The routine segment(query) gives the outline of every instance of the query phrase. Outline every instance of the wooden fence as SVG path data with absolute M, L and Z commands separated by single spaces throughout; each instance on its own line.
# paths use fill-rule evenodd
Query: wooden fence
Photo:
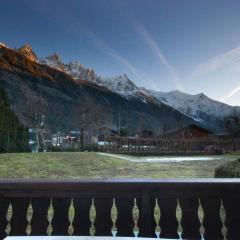
M 216 149 L 220 151 L 227 152 L 231 152 L 236 150 L 240 150 L 240 139 L 230 140 L 222 140 L 208 139 L 210 140 L 184 139 L 180 140 L 176 139 L 156 139 L 154 138 L 150 139 L 144 138 L 110 137 L 105 138 L 105 145 L 101 146 L 100 150 L 104 152 L 116 153 L 137 154 L 141 155 L 142 154 L 155 154 L 166 155 L 170 154 L 179 155 L 185 155 L 205 153 L 207 154 L 207 147 L 212 146 Z

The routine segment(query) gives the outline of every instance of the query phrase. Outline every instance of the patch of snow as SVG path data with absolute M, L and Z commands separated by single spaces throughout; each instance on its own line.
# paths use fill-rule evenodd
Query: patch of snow
M 119 94 L 128 97 L 126 96 L 131 96 L 135 94 L 140 91 L 139 87 L 138 87 L 128 78 L 126 74 L 123 74 L 125 75 L 114 77 L 100 77 L 101 81 L 100 83 L 101 85 L 106 87 L 114 92 L 116 92 Z
M 4 47 L 7 48 L 9 47 L 5 44 L 1 42 L 0 43 L 0 47 Z
M 169 163 L 169 164 L 178 162 L 197 161 L 206 161 L 221 160 L 225 157 L 223 156 L 199 156 L 161 156 L 147 157 L 149 156 L 143 157 L 137 157 L 130 155 L 113 154 L 107 153 L 98 153 L 98 154 L 116 158 L 133 162 L 138 162 L 157 163 Z M 233 160 L 237 158 L 234 156 L 231 157 Z
M 20 48 L 16 50 L 32 61 L 38 62 L 38 58 L 37 56 L 32 49 L 32 47 L 27 43 L 25 44 Z
M 39 61 L 40 64 L 43 64 L 60 71 L 65 71 L 65 67 L 63 62 L 62 61 L 60 57 L 57 53 L 55 53 L 45 58 L 40 58 Z

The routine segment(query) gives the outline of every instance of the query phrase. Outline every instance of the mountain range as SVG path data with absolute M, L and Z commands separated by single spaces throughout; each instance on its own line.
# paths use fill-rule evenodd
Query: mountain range
M 160 102 L 156 98 L 142 94 L 142 98 L 138 96 L 132 96 L 127 98 L 95 82 L 96 78 L 91 81 L 86 81 L 85 77 L 91 76 L 91 71 L 79 66 L 82 70 L 83 77 L 77 79 L 65 71 L 71 66 L 60 62 L 59 58 L 55 53 L 54 60 L 58 60 L 58 65 L 53 67 L 46 59 L 37 59 L 35 53 L 26 45 L 19 49 L 12 49 L 0 44 L 0 87 L 4 88 L 9 98 L 12 108 L 24 125 L 30 127 L 34 127 L 36 118 L 43 114 L 45 115 L 46 130 L 49 132 L 64 131 L 68 131 L 72 129 L 77 129 L 83 124 L 82 120 L 83 116 L 92 115 L 91 119 L 89 118 L 83 123 L 87 125 L 91 124 L 91 129 L 103 126 L 118 130 L 120 126 L 128 129 L 129 134 L 134 134 L 141 129 L 152 131 L 156 133 L 160 133 L 165 129 L 170 129 L 182 127 L 193 122 L 193 120 L 174 109 Z
M 130 127 L 132 132 L 136 132 L 139 127 L 160 133 L 164 129 L 176 128 L 184 126 L 190 123 L 194 123 L 208 128 L 216 132 L 226 132 L 225 125 L 226 118 L 234 116 L 240 117 L 240 107 L 234 107 L 211 99 L 201 93 L 196 95 L 187 94 L 179 91 L 163 92 L 147 89 L 138 86 L 125 74 L 115 77 L 108 77 L 98 76 L 93 69 L 85 67 L 78 61 L 72 61 L 65 64 L 57 53 L 44 58 L 38 58 L 28 43 L 18 49 L 12 49 L 3 44 L 0 44 L 0 83 L 6 90 L 10 98 L 13 108 L 25 125 L 31 125 L 32 112 L 39 108 L 38 112 L 41 111 L 46 115 L 50 131 L 55 131 L 60 128 L 65 130 L 78 127 L 78 111 L 91 102 L 106 110 L 112 116 L 107 119 L 101 119 L 105 125 L 111 125 L 112 128 L 118 128 L 120 115 L 121 126 Z
M 216 101 L 208 97 L 202 93 L 194 95 L 187 94 L 178 90 L 169 92 L 161 92 L 149 90 L 150 94 L 155 97 L 160 101 L 176 109 L 187 116 L 200 123 L 206 127 L 211 129 L 215 129 L 223 132 L 227 130 L 224 127 L 226 120 L 231 117 L 237 117 L 239 120 L 240 114 L 240 107 L 236 106 L 230 106 L 226 104 Z
M 240 106 L 231 106 L 212 99 L 201 93 L 195 95 L 191 95 L 177 90 L 168 92 L 161 92 L 145 88 L 139 87 L 125 75 L 114 77 L 104 77 L 98 76 L 92 69 L 86 68 L 78 61 L 70 62 L 65 65 L 57 54 L 54 54 L 39 61 L 41 64 L 45 64 L 59 70 L 61 70 L 72 76 L 75 80 L 81 79 L 94 82 L 101 86 L 107 87 L 110 90 L 121 95 L 122 96 L 127 98 L 136 97 L 144 101 L 146 96 L 151 98 L 153 97 L 159 101 L 177 110 L 208 128 L 220 131 L 220 128 L 223 132 L 226 118 L 234 116 L 240 117 Z

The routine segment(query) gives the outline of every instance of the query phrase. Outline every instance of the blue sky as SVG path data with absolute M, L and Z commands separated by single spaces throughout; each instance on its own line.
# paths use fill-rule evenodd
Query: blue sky
M 234 105 L 240 105 L 240 0 L 203 0 L 199 1 L 189 0 L 67 0 L 15 0 L 11 1 L 5 0 L 0 0 L 0 40 L 12 47 L 18 47 L 27 42 L 31 45 L 39 57 L 43 57 L 57 51 L 64 61 L 79 60 L 83 65 L 93 68 L 97 74 L 105 76 L 115 76 L 125 73 L 138 85 L 162 91 L 181 90 L 191 94 L 202 92 L 212 98 Z

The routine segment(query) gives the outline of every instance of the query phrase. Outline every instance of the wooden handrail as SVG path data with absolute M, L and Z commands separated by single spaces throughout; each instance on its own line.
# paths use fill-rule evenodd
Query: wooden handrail
M 113 228 L 117 228 L 117 236 L 133 236 L 133 231 L 138 232 L 139 236 L 154 237 L 161 227 L 160 235 L 161 237 L 178 239 L 178 229 L 182 229 L 182 237 L 188 239 L 201 239 L 201 233 L 206 239 L 219 240 L 225 235 L 231 240 L 240 239 L 240 179 L 117 179 L 95 180 L 74 180 L 32 179 L 0 179 L 0 228 L 1 240 L 6 236 L 6 232 L 12 235 L 46 235 L 52 232 L 53 235 L 66 235 L 70 233 L 76 235 L 87 235 L 95 233 L 95 235 L 112 235 Z M 116 223 L 110 215 L 115 213 Z M 72 215 L 70 221 L 68 214 Z M 96 214 L 92 213 L 95 208 Z M 158 214 L 156 209 L 161 210 Z M 205 230 L 199 231 L 200 227 Z

